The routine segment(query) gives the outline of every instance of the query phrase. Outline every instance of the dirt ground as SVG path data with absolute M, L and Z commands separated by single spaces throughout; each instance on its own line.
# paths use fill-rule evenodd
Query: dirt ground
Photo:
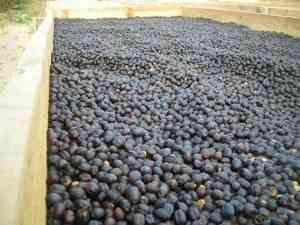
M 27 44 L 34 29 L 32 24 L 22 24 L 10 22 L 0 27 L 0 94 L 3 89 L 9 80 L 15 75 L 17 66 L 18 60 Z
M 0 94 L 3 89 L 10 79 L 16 74 L 16 70 L 17 64 L 21 55 L 25 48 L 30 38 L 38 24 L 35 18 L 39 18 L 43 17 L 45 10 L 46 4 L 46 0 L 25 0 L 23 1 L 19 1 L 19 3 L 4 12 L 0 12 Z

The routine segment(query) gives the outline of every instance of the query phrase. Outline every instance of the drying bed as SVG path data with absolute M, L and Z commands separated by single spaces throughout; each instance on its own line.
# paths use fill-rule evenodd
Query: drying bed
M 299 185 L 300 167 L 300 119 L 299 115 L 300 97 L 300 40 L 283 34 L 253 31 L 245 27 L 232 24 L 223 24 L 204 19 L 178 18 L 146 18 L 87 20 L 55 20 L 54 49 L 51 68 L 48 143 L 48 186 L 47 203 L 48 225 L 71 224 L 104 225 L 183 224 L 197 225 L 208 224 L 285 224 L 292 225 L 300 223 L 300 189 Z

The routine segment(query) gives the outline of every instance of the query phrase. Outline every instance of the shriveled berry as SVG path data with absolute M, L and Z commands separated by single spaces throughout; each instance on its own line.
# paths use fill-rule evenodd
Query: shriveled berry
M 180 209 L 178 209 L 177 211 L 176 209 L 174 216 L 176 224 L 181 225 L 182 225 L 186 224 L 187 220 L 187 219 L 186 215 L 184 211 Z
M 249 217 L 253 216 L 256 212 L 256 208 L 253 204 L 249 203 L 248 203 L 244 205 L 244 211 L 245 215 Z
M 115 225 L 116 223 L 115 219 L 111 217 L 107 218 L 104 220 L 104 225 Z
M 100 208 L 94 208 L 92 212 L 92 213 L 91 217 L 95 219 L 100 219 L 104 217 L 105 213 L 104 209 Z
M 235 215 L 235 210 L 233 205 L 229 203 L 225 203 L 222 210 L 222 213 L 225 219 L 232 219 Z
M 162 206 L 162 207 L 155 210 L 155 215 L 161 219 L 164 220 L 170 219 L 171 218 L 174 211 L 174 206 L 171 204 L 167 203 Z
M 144 215 L 140 213 L 137 213 L 133 215 L 132 224 L 135 225 L 144 225 L 145 223 L 145 219 Z
M 188 212 L 187 212 L 190 219 L 195 220 L 199 219 L 200 215 L 199 209 L 194 206 L 191 206 L 188 210 Z
M 73 211 L 71 210 L 66 210 L 64 214 L 64 222 L 67 224 L 72 224 L 75 220 L 75 215 Z
M 70 192 L 72 198 L 77 199 L 82 199 L 85 195 L 85 194 L 84 190 L 80 187 L 71 187 Z
M 126 194 L 128 198 L 132 203 L 136 203 L 139 202 L 141 194 L 140 193 L 140 192 L 137 187 L 133 186 L 129 186 L 127 189 Z
M 49 193 L 47 197 L 47 200 L 49 205 L 53 205 L 61 201 L 62 201 L 62 197 L 58 194 L 56 193 Z

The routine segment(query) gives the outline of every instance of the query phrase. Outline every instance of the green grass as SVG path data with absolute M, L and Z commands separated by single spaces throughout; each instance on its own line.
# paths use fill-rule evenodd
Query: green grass
M 44 0 L 14 0 L 16 1 L 8 0 L 0 0 L 0 7 L 2 10 L 2 12 L 0 12 L 0 26 L 2 26 L 9 22 L 12 22 L 26 24 L 31 22 L 33 18 L 34 17 L 38 17 L 43 16 L 45 11 L 46 1 Z

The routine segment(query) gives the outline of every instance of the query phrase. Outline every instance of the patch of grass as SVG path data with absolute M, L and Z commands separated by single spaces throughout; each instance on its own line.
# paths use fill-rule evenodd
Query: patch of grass
M 8 22 L 7 14 L 3 13 L 0 13 L 0 28 L 2 27 Z M 0 33 L 1 35 L 1 31 L 3 30 L 0 29 Z
M 4 25 L 9 22 L 12 22 L 26 24 L 30 23 L 32 21 L 33 17 L 40 17 L 44 15 L 45 11 L 46 1 L 44 0 L 16 0 L 5 12 L 1 13 L 0 14 L 0 27 Z M 0 0 L 0 2 L 2 1 L 4 0 Z
M 15 2 L 10 0 L 0 0 L 0 13 L 3 13 L 4 12 L 12 6 Z

